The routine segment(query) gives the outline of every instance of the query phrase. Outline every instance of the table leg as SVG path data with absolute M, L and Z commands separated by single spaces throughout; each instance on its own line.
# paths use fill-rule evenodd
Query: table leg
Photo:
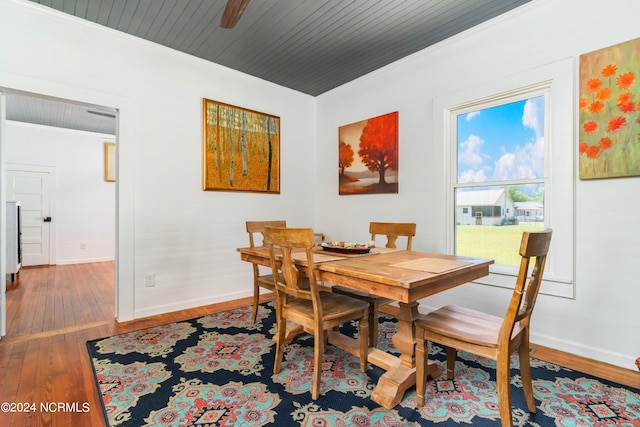
M 397 320 L 398 324 L 396 334 L 392 337 L 392 341 L 396 349 L 401 353 L 400 357 L 402 366 L 409 368 L 415 367 L 415 328 L 414 323 L 419 317 L 418 306 L 418 302 L 410 303 L 399 303 L 399 311 L 397 315 Z
M 372 400 L 389 410 L 401 402 L 406 390 L 415 385 L 416 381 L 415 358 L 415 328 L 414 323 L 419 316 L 417 301 L 412 303 L 399 303 L 399 311 L 397 316 L 398 324 L 398 329 L 396 334 L 391 338 L 394 345 L 400 352 L 400 364 L 389 369 L 380 378 L 372 394 Z M 428 375 L 434 378 L 440 376 L 441 370 L 434 364 L 429 364 L 427 371 Z

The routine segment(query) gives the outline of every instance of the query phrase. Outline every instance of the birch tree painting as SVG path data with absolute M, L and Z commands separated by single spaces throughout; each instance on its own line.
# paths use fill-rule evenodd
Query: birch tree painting
M 278 117 L 209 100 L 203 98 L 203 186 L 204 190 L 264 192 L 280 193 L 280 143 L 280 121 Z

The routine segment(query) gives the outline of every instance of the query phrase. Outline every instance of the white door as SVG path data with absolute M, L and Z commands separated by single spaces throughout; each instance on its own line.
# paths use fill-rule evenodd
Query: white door
M 22 266 L 50 265 L 51 261 L 50 245 L 51 239 L 51 223 L 52 219 L 51 206 L 51 183 L 53 171 L 49 168 L 44 167 L 7 165 L 6 178 L 6 200 L 11 201 L 15 200 L 21 202 L 22 233 Z

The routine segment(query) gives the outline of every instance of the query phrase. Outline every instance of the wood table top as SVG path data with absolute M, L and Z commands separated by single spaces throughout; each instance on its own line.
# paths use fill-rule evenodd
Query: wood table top
M 494 260 L 405 250 L 391 250 L 353 256 L 314 251 L 314 257 L 318 278 L 329 283 L 337 284 L 403 302 L 411 302 L 487 275 L 489 266 Z M 268 247 L 256 247 L 254 248 L 237 248 L 240 253 L 264 265 L 270 265 Z M 302 267 L 306 265 L 306 258 L 300 253 L 296 258 Z

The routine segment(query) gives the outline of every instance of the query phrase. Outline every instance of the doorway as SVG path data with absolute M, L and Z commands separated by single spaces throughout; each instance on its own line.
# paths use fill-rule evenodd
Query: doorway
M 60 167 L 50 166 L 35 166 L 49 163 L 41 160 L 31 162 L 23 157 L 19 164 L 10 163 L 12 158 L 8 154 L 8 148 L 16 141 L 15 132 L 7 133 L 8 123 L 14 127 L 18 121 L 20 126 L 39 125 L 39 133 L 51 128 L 51 132 L 73 129 L 79 131 L 109 134 L 113 135 L 111 143 L 116 141 L 117 110 L 113 108 L 87 104 L 25 92 L 9 91 L 0 88 L 0 95 L 3 99 L 1 115 L 3 121 L 0 136 L 0 163 L 3 179 L 0 191 L 0 202 L 4 205 L 6 200 L 19 198 L 23 207 L 27 204 L 27 209 L 23 209 L 23 266 L 56 264 L 61 260 L 56 257 L 56 248 L 61 242 L 56 241 L 55 224 L 55 204 L 56 174 Z M 0 323 L 3 335 L 7 329 L 6 284 L 6 275 L 2 275 L 2 302 Z M 116 228 L 117 216 L 115 211 L 117 192 L 112 190 L 111 203 L 113 230 L 111 237 L 114 249 L 111 254 L 111 261 L 115 255 Z M 79 154 L 71 149 L 66 153 L 60 153 L 70 159 L 83 160 L 75 157 Z M 95 169 L 99 169 L 103 166 L 101 158 Z M 55 122 L 56 115 L 62 118 L 64 122 Z M 68 258 L 61 263 L 73 263 L 73 259 Z M 95 129 L 83 127 L 89 125 L 102 127 Z M 0 251 L 2 258 L 1 263 L 5 262 L 4 251 Z M 115 301 L 117 289 L 110 296 Z M 79 187 L 87 183 L 78 181 Z M 82 260 L 78 256 L 78 262 L 91 262 Z M 117 183 L 108 184 L 115 188 Z M 115 287 L 118 280 L 114 280 Z

